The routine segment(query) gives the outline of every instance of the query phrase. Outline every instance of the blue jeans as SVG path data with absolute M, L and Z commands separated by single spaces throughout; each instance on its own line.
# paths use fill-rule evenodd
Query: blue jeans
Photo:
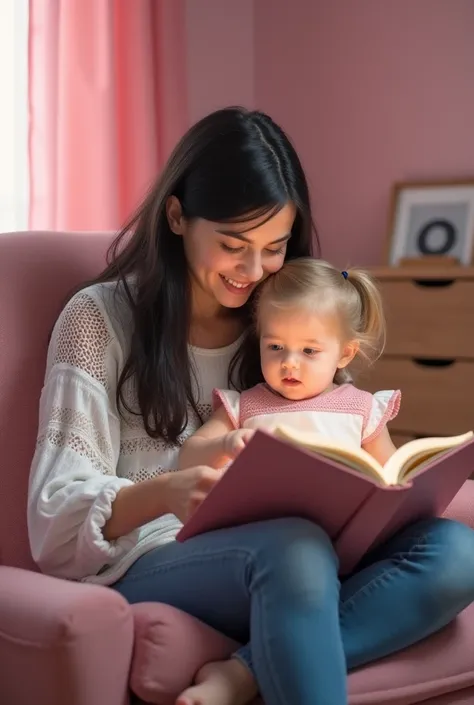
M 339 584 L 338 562 L 328 537 L 320 528 L 307 520 L 288 518 L 250 524 L 200 535 L 182 544 L 173 542 L 153 550 L 140 558 L 114 586 L 129 602 L 156 601 L 167 603 L 187 612 L 245 645 L 235 654 L 253 671 L 264 701 L 270 705 L 343 705 L 347 702 L 346 671 L 401 649 L 426 637 L 447 624 L 474 599 L 474 531 L 463 524 L 443 519 L 424 520 L 406 529 L 369 557 L 356 573 Z

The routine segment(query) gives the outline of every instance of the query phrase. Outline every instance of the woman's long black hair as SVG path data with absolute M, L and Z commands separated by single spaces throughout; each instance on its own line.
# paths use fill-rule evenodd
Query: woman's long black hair
M 299 159 L 284 131 L 262 112 L 232 107 L 215 111 L 196 123 L 178 143 L 161 174 L 136 212 L 124 226 L 110 248 L 105 270 L 92 283 L 119 280 L 123 285 L 132 312 L 133 324 L 130 352 L 118 383 L 117 404 L 143 416 L 146 431 L 152 437 L 175 443 L 187 424 L 189 406 L 199 415 L 192 389 L 193 371 L 188 356 L 188 338 L 190 319 L 190 292 L 188 272 L 182 239 L 170 230 L 166 212 L 167 200 L 172 194 L 179 199 L 184 216 L 189 219 L 200 218 L 217 222 L 240 222 L 265 214 L 272 215 L 290 201 L 296 206 L 296 216 L 287 250 L 286 259 L 310 255 L 320 247 L 312 219 L 307 182 Z M 245 341 L 230 365 L 229 375 L 240 389 L 247 388 L 260 380 L 259 354 L 253 329 L 250 325 Z M 124 382 L 133 377 L 139 409 L 130 409 L 124 398 Z M 250 302 L 241 311 L 250 322 Z M 134 275 L 133 292 L 129 283 L 129 275 Z

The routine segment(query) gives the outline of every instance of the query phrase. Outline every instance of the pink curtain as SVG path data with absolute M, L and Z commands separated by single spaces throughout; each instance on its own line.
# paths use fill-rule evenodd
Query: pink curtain
M 116 230 L 138 203 L 187 126 L 184 0 L 30 0 L 29 61 L 30 155 L 30 204 L 29 223 L 31 229 L 84 230 Z

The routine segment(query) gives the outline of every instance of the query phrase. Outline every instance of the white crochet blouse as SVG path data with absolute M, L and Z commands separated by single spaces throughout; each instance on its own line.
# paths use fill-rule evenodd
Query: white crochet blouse
M 64 308 L 55 326 L 49 346 L 45 379 L 40 402 L 38 439 L 30 474 L 28 501 L 28 529 L 32 555 L 42 571 L 51 575 L 103 584 L 111 584 L 124 574 L 134 561 L 151 548 L 173 540 L 181 525 L 174 515 L 163 516 L 119 539 L 109 542 L 103 538 L 102 528 L 111 514 L 111 506 L 119 490 L 123 487 L 175 469 L 179 447 L 148 437 L 141 416 L 124 412 L 124 419 L 118 412 L 116 401 L 116 386 L 128 354 L 131 325 L 129 309 L 119 287 L 112 283 L 91 286 L 76 294 Z M 238 339 L 232 345 L 218 349 L 202 349 L 189 346 L 189 354 L 196 371 L 195 396 L 204 419 L 211 413 L 212 391 L 215 387 L 226 387 L 229 363 L 240 344 Z M 190 413 L 188 426 L 182 435 L 183 440 L 197 429 L 200 421 Z M 132 409 L 136 407 L 132 382 L 125 386 L 126 397 Z

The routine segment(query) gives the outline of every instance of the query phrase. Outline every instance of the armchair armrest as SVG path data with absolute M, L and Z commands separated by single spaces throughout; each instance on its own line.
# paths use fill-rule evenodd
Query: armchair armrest
M 133 620 L 130 606 L 118 593 L 108 588 L 63 580 L 16 568 L 0 566 L 0 692 L 5 705 L 75 705 L 126 705 L 128 701 L 128 682 L 133 643 Z
M 467 480 L 446 510 L 444 516 L 447 518 L 459 521 L 466 524 L 474 529 L 474 480 Z

